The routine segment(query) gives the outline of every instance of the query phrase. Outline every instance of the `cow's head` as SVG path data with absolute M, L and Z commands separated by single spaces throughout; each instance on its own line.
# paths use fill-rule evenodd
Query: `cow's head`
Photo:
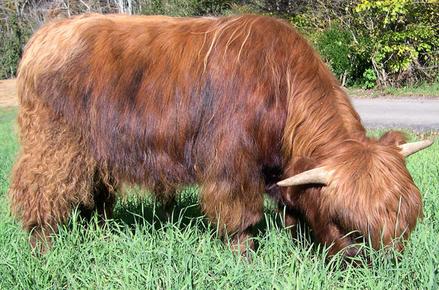
M 319 163 L 310 158 L 298 157 L 283 173 L 289 177 L 277 183 L 284 188 L 282 192 L 282 199 L 285 205 L 295 211 L 299 211 L 314 232 L 315 238 L 320 242 L 328 245 L 333 244 L 330 250 L 330 255 L 343 249 L 347 255 L 356 255 L 356 250 L 345 250 L 359 238 L 366 240 L 376 249 L 382 246 L 393 246 L 400 251 L 404 248 L 401 239 L 407 238 L 416 225 L 417 218 L 422 216 L 422 203 L 420 193 L 405 165 L 405 157 L 431 145 L 432 141 L 423 141 L 405 144 L 402 134 L 395 132 L 389 132 L 378 140 L 370 139 L 362 141 L 348 140 L 339 145 L 330 157 Z

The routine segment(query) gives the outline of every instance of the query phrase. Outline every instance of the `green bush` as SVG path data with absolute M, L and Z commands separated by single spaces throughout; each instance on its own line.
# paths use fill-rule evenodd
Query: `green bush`
M 19 20 L 16 15 L 10 15 L 5 22 L 0 23 L 0 79 L 9 78 L 15 76 L 18 63 L 22 52 L 22 48 L 24 44 L 25 40 L 25 36 Z
M 383 0 L 379 1 L 363 0 L 321 0 L 317 1 L 301 2 L 304 7 L 296 14 L 288 18 L 305 34 L 316 47 L 332 69 L 340 78 L 347 72 L 348 83 L 370 88 L 376 85 L 383 86 L 396 86 L 413 85 L 426 82 L 433 82 L 438 79 L 439 51 L 439 27 L 437 23 L 439 7 L 437 0 L 418 1 L 414 0 Z
M 152 0 L 150 1 L 143 1 L 143 5 L 139 6 L 141 7 L 140 13 L 147 15 L 158 15 L 156 14 L 175 16 L 187 16 L 196 14 L 198 11 L 198 0 L 186 0 L 182 1 L 176 0 Z
M 139 4 L 141 14 L 150 15 L 155 15 L 159 14 L 161 15 L 180 16 L 199 16 L 208 14 L 209 15 L 219 15 L 224 13 L 229 7 L 229 1 L 221 0 L 140 0 L 138 6 Z
M 363 74 L 363 78 L 362 82 L 363 88 L 368 89 L 375 87 L 377 78 L 375 73 L 373 69 L 369 68 L 365 70 Z
M 352 38 L 351 34 L 347 31 L 343 30 L 339 25 L 333 25 L 326 30 L 322 32 L 316 41 L 316 47 L 319 51 L 321 55 L 325 60 L 328 64 L 332 70 L 343 82 L 347 81 L 347 77 L 350 77 L 352 75 L 353 69 L 350 51 L 351 51 L 350 46 L 352 42 Z
M 28 1 L 3 0 L 3 2 L 0 1 L 0 79 L 10 78 L 15 77 L 18 63 L 22 54 L 24 47 L 32 32 L 32 22 L 28 18 L 24 17 L 24 10 L 23 5 L 30 5 Z
M 375 1 L 363 0 L 354 7 L 353 27 L 356 34 L 360 36 L 366 36 L 373 41 L 366 45 L 370 53 L 370 61 L 378 82 L 381 86 L 412 84 L 425 80 L 432 81 L 438 76 L 437 67 L 439 60 L 438 52 L 439 44 L 437 20 L 437 1 L 433 0 L 422 2 L 411 0 L 389 0 Z

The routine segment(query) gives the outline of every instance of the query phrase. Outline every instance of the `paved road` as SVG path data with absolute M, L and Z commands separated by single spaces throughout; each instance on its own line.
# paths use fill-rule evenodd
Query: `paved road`
M 352 99 L 354 106 L 359 113 L 365 126 L 369 128 L 409 128 L 422 131 L 429 130 L 439 130 L 439 99 Z

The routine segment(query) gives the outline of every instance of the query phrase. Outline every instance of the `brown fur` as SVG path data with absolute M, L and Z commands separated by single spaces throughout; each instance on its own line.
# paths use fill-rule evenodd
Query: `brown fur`
M 404 249 L 400 239 L 406 239 L 415 226 L 417 218 L 422 215 L 422 204 L 419 193 L 405 167 L 403 158 L 399 153 L 397 147 L 382 144 L 390 141 L 389 136 L 393 135 L 395 142 L 400 142 L 404 137 L 396 132 L 391 132 L 379 140 L 367 140 L 360 142 L 353 140 L 347 140 L 338 148 L 332 152 L 333 156 L 319 164 L 314 159 L 306 157 L 295 158 L 294 163 L 284 171 L 286 175 L 293 175 L 322 165 L 332 169 L 336 172 L 334 179 L 330 185 L 326 187 L 311 185 L 293 187 L 274 194 L 278 199 L 281 207 L 287 204 L 286 219 L 287 225 L 294 225 L 303 220 L 312 227 L 314 237 L 319 241 L 328 245 L 333 244 L 329 251 L 331 255 L 341 250 L 345 250 L 347 255 L 352 255 L 357 253 L 356 249 L 349 246 L 357 242 L 359 237 L 371 242 L 373 248 L 378 248 L 382 245 L 392 245 L 399 250 Z
M 250 16 L 214 18 L 174 18 L 159 16 L 141 17 L 91 15 L 56 21 L 41 28 L 32 38 L 27 46 L 19 69 L 18 86 L 22 151 L 14 168 L 10 192 L 13 212 L 21 218 L 26 229 L 36 228 L 46 233 L 48 227 L 65 222 L 73 206 L 110 213 L 114 202 L 114 188 L 121 182 L 139 184 L 152 190 L 165 204 L 172 201 L 179 187 L 193 183 L 200 183 L 202 208 L 211 221 L 220 223 L 220 229 L 244 238 L 250 227 L 259 221 L 262 215 L 264 186 L 270 187 L 282 177 L 295 173 L 294 164 L 300 156 L 316 165 L 326 165 L 335 171 L 336 180 L 327 187 L 295 188 L 284 190 L 274 189 L 282 205 L 298 209 L 315 231 L 328 229 L 328 222 L 335 221 L 344 231 L 355 229 L 364 234 L 372 234 L 373 245 L 377 246 L 378 232 L 384 230 L 384 243 L 403 232 L 406 237 L 421 213 L 420 195 L 405 167 L 403 159 L 389 136 L 380 141 L 367 138 L 359 117 L 337 82 L 307 42 L 288 24 L 270 17 Z M 330 238 L 317 234 L 317 239 L 324 243 L 339 242 L 338 250 L 348 243 L 339 243 L 340 236 L 335 234 Z M 396 234 L 390 232 L 395 226 L 397 207 L 401 212 Z M 304 197 L 296 204 L 294 195 Z M 307 198 L 313 194 L 319 198 Z

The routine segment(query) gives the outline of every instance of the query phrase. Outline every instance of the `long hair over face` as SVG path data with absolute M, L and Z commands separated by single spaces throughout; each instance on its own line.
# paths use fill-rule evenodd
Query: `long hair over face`
M 414 227 L 418 217 L 422 217 L 422 203 L 420 194 L 411 177 L 405 165 L 405 160 L 396 146 L 383 145 L 380 141 L 370 140 L 363 142 L 347 140 L 339 149 L 333 152 L 333 157 L 323 163 L 334 170 L 334 179 L 329 186 L 322 189 L 322 212 L 325 212 L 340 226 L 347 232 L 352 231 L 357 231 L 377 248 L 382 244 L 388 245 L 396 238 L 407 238 Z

